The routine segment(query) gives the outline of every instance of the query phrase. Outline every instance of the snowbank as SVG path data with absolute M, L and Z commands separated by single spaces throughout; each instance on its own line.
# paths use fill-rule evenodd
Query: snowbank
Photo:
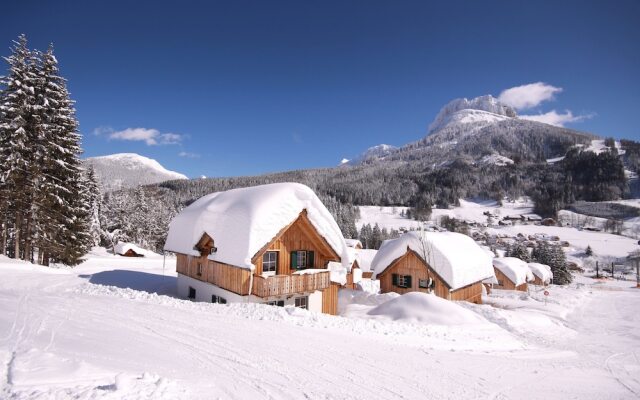
M 546 284 L 550 283 L 553 276 L 551 269 L 548 265 L 537 263 L 528 263 L 529 268 L 535 276 L 539 278 Z
M 510 279 L 517 286 L 533 280 L 534 277 L 526 262 L 514 257 L 505 257 L 501 258 L 493 258 L 493 265 Z
M 455 302 L 442 299 L 432 294 L 427 294 L 419 292 L 410 292 L 381 304 L 368 312 L 369 315 L 384 316 L 396 321 L 404 321 L 417 322 L 440 325 L 454 325 L 482 323 L 483 319 L 473 312 L 467 309 L 462 307 Z
M 218 192 L 202 197 L 179 213 L 170 224 L 165 250 L 196 256 L 200 256 L 194 247 L 203 234 L 207 233 L 214 241 L 218 251 L 209 257 L 213 260 L 248 269 L 254 269 L 251 259 L 264 245 L 268 243 L 285 227 L 296 219 L 303 210 L 307 210 L 307 215 L 311 223 L 337 254 L 341 257 L 342 265 L 346 268 L 350 268 L 347 247 L 339 227 L 329 212 L 311 189 L 305 185 L 294 183 L 278 183 Z
M 422 257 L 426 255 L 428 264 L 442 277 L 452 290 L 492 277 L 494 273 L 491 258 L 475 241 L 466 235 L 450 232 L 409 232 L 396 239 L 385 241 L 371 263 L 371 267 L 374 272 L 374 278 L 383 272 L 392 262 L 405 254 L 408 247 Z

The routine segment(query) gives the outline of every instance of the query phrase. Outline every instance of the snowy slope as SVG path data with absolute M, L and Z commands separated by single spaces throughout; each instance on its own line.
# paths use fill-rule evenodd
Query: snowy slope
M 84 160 L 85 164 L 93 167 L 100 183 L 104 190 L 114 190 L 142 185 L 157 183 L 169 180 L 184 179 L 188 179 L 186 176 L 180 173 L 168 170 L 155 160 L 133 153 L 121 153 L 111 155 L 96 157 L 91 157 Z
M 335 317 L 294 309 L 252 304 L 226 305 L 190 302 L 172 297 L 175 284 L 175 259 L 168 258 L 163 274 L 162 258 L 126 259 L 95 251 L 85 263 L 73 269 L 56 270 L 0 259 L 0 398 L 7 399 L 295 399 L 411 399 L 510 398 L 565 399 L 637 398 L 640 390 L 637 328 L 640 323 L 640 294 L 618 282 L 602 283 L 584 278 L 578 282 L 586 287 L 547 287 L 550 294 L 546 299 L 541 293 L 497 293 L 485 299 L 490 305 L 458 304 L 408 298 L 378 310 L 380 315 L 368 315 L 368 311 L 398 296 L 360 294 L 346 310 L 352 317 Z M 405 308 L 415 302 L 430 305 L 428 310 Z M 445 307 L 457 316 L 453 324 L 446 318 Z M 477 315 L 473 317 L 457 307 L 464 307 Z
M 358 165 L 368 161 L 380 160 L 389 154 L 397 149 L 396 147 L 391 145 L 385 144 L 381 144 L 369 148 L 362 153 L 358 156 L 350 160 L 344 158 L 341 162 L 341 165 Z

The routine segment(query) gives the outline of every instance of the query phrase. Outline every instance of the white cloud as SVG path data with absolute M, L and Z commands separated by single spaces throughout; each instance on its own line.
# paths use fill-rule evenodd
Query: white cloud
M 183 135 L 172 133 L 162 133 L 156 129 L 144 128 L 129 128 L 119 131 L 111 131 L 109 134 L 109 139 L 112 140 L 139 141 L 144 141 L 148 146 L 159 145 L 164 145 L 179 144 L 183 138 Z
M 575 115 L 569 110 L 567 110 L 563 113 L 559 113 L 555 110 L 552 110 L 546 113 L 534 115 L 519 115 L 519 118 L 529 120 L 545 123 L 552 125 L 563 127 L 568 123 L 574 122 L 578 122 L 587 119 L 592 118 L 594 114 L 580 115 Z
M 182 151 L 177 154 L 181 157 L 190 158 L 200 158 L 200 154 L 193 153 L 184 151 Z
M 529 109 L 537 106 L 543 102 L 553 100 L 556 93 L 562 92 L 562 88 L 552 86 L 542 82 L 537 82 L 535 83 L 527 84 L 504 90 L 501 92 L 498 98 L 500 102 L 519 110 Z
M 96 136 L 99 136 L 112 133 L 114 132 L 113 128 L 108 126 L 98 126 L 100 127 L 95 128 L 92 133 Z

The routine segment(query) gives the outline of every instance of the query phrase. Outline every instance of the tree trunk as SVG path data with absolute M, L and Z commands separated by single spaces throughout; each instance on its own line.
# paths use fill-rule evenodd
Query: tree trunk
M 15 232 L 14 239 L 15 240 L 14 247 L 15 245 L 13 258 L 15 259 L 19 259 L 20 257 L 20 237 L 21 223 L 22 223 L 20 214 L 19 211 L 16 215 L 15 227 L 14 228 Z
M 30 212 L 25 223 L 25 233 L 24 231 L 25 239 L 25 243 L 24 247 L 23 260 L 27 261 L 31 261 L 31 217 Z

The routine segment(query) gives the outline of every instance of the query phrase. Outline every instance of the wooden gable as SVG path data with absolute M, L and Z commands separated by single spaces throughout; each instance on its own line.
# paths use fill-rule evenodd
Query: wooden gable
M 340 261 L 340 257 L 324 238 L 317 231 L 308 218 L 306 210 L 303 210 L 295 220 L 285 227 L 268 243 L 257 252 L 252 259 L 252 263 L 257 267 L 255 271 L 258 275 L 262 273 L 262 256 L 267 251 L 278 251 L 278 274 L 290 274 L 290 251 L 307 250 L 315 252 L 315 268 L 326 268 L 326 264 L 330 261 Z
M 389 264 L 389 266 L 375 277 L 380 281 L 382 293 L 393 291 L 401 294 L 412 291 L 420 291 L 427 292 L 427 289 L 419 288 L 419 280 L 431 278 L 436 281 L 436 294 L 440 297 L 447 298 L 451 288 L 443 278 L 416 252 L 407 247 L 406 253 Z M 392 285 L 392 274 L 412 275 L 412 288 L 399 288 Z
M 199 240 L 194 247 L 194 248 L 202 253 L 204 253 L 208 254 L 209 250 L 213 247 L 214 247 L 214 241 L 207 233 L 203 233 L 202 237 Z

